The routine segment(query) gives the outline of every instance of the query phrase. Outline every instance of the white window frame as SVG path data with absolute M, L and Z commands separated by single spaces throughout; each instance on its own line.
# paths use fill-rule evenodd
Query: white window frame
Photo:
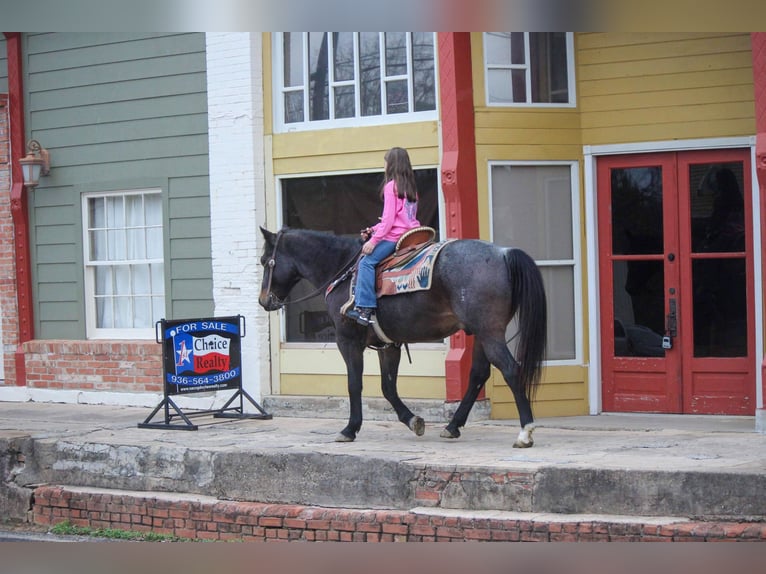
M 330 65 L 328 69 L 329 102 L 330 118 L 326 120 L 313 120 L 306 119 L 302 122 L 285 123 L 284 94 L 288 92 L 303 92 L 304 118 L 309 116 L 310 82 L 306 56 L 308 48 L 308 32 L 302 32 L 302 51 L 303 57 L 302 86 L 294 86 L 284 87 L 284 73 L 283 32 L 274 32 L 272 36 L 272 71 L 274 122 L 275 133 L 279 133 L 336 128 L 381 125 L 437 120 L 439 104 L 438 77 L 438 46 L 436 40 L 436 33 L 433 33 L 434 43 L 435 109 L 417 112 L 411 111 L 404 113 L 388 113 L 386 103 L 386 87 L 389 82 L 399 80 L 408 80 L 408 108 L 414 110 L 414 82 L 412 60 L 412 32 L 407 32 L 407 75 L 387 76 L 385 70 L 385 32 L 379 32 L 380 52 L 381 114 L 372 116 L 360 116 L 361 99 L 359 63 L 359 32 L 354 32 L 354 52 L 355 80 L 335 81 L 334 74 L 334 66 Z M 333 119 L 335 103 L 332 91 L 334 87 L 355 85 L 355 117 Z M 332 33 L 328 37 L 329 46 L 328 53 L 332 54 Z
M 90 257 L 89 214 L 89 200 L 107 197 L 124 197 L 132 195 L 157 195 L 161 197 L 162 190 L 157 188 L 140 189 L 83 193 L 81 197 L 83 245 L 84 279 L 85 312 L 86 318 L 86 338 L 91 339 L 127 339 L 144 340 L 155 339 L 155 325 L 138 328 L 97 328 L 97 314 L 95 290 L 95 267 L 100 266 L 107 266 L 141 264 L 163 264 L 163 274 L 165 262 L 164 258 L 158 259 L 126 260 L 103 262 L 92 261 Z
M 516 65 L 512 64 L 506 65 L 489 64 L 487 60 L 487 36 L 492 32 L 484 32 L 482 36 L 483 42 L 484 85 L 486 105 L 490 107 L 560 108 L 576 108 L 576 94 L 574 48 L 574 32 L 566 32 L 568 98 L 568 103 L 557 103 L 531 102 L 531 92 L 532 88 L 530 58 L 529 32 L 524 32 L 525 60 L 526 64 Z M 524 69 L 526 73 L 526 102 L 491 102 L 489 90 L 489 71 L 495 69 Z
M 581 229 L 580 210 L 579 165 L 577 161 L 488 161 L 488 168 L 489 210 L 490 238 L 494 243 L 494 224 L 492 215 L 493 197 L 493 186 L 492 175 L 493 167 L 527 167 L 570 166 L 570 181 L 572 224 L 572 258 L 556 260 L 535 260 L 539 267 L 571 267 L 573 275 L 574 329 L 574 357 L 569 359 L 546 360 L 543 364 L 553 366 L 582 365 L 583 358 L 582 331 L 583 327 L 582 300 L 582 270 L 580 233 Z

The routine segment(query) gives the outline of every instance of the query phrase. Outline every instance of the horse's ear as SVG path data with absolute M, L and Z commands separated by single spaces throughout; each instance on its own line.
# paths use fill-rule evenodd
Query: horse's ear
M 266 242 L 270 245 L 274 245 L 276 236 L 277 235 L 273 233 L 261 226 L 259 226 L 262 234 Z

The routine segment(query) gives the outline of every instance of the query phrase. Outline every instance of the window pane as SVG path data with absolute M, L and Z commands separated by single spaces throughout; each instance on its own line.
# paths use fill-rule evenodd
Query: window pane
M 122 196 L 106 197 L 106 226 L 113 228 L 123 228 L 125 223 L 124 212 L 124 200 Z
M 150 264 L 151 293 L 155 295 L 160 294 L 160 295 L 164 294 L 164 268 L 163 264 Z
M 146 230 L 146 239 L 147 247 L 146 258 L 151 259 L 163 259 L 163 251 L 162 228 L 150 228 Z
M 283 34 L 283 60 L 284 64 L 283 77 L 284 87 L 299 86 L 303 85 L 303 56 L 302 49 L 303 45 L 302 38 L 302 33 L 288 33 Z
M 334 69 L 334 79 L 336 82 L 353 80 L 355 76 L 354 69 L 354 56 L 353 33 L 347 32 L 333 33 L 334 43 L 334 53 L 333 57 Z
M 89 210 L 89 228 L 102 228 L 106 226 L 105 209 L 105 198 L 93 198 L 88 200 Z
M 376 222 L 381 212 L 382 204 L 379 194 L 382 177 L 381 172 L 359 174 L 281 179 L 283 213 L 282 220 L 285 225 L 294 228 L 322 230 L 337 234 L 358 237 L 359 230 Z M 311 342 L 334 341 L 334 330 L 327 314 L 323 297 L 319 295 L 309 300 L 293 304 L 286 308 L 287 340 L 291 342 Z M 419 195 L 418 218 L 422 223 L 438 230 L 439 223 L 438 208 L 438 172 L 434 169 L 421 169 L 414 171 Z M 290 298 L 296 299 L 311 292 L 315 289 L 305 281 L 294 288 Z
M 355 117 L 355 90 L 353 86 L 342 86 L 334 89 L 335 97 L 334 103 L 335 109 L 335 117 L 340 118 Z
M 615 255 L 662 254 L 664 249 L 663 226 L 663 204 L 662 171 L 660 167 L 615 168 L 611 172 L 612 238 L 612 250 Z
M 146 259 L 146 244 L 144 227 L 139 229 L 129 229 L 127 232 L 127 259 L 131 260 L 140 259 Z
M 380 79 L 381 75 L 380 64 L 380 37 L 378 33 L 362 32 L 359 39 L 360 48 L 360 76 L 361 116 L 380 115 L 382 110 L 381 105 L 381 84 Z
M 695 253 L 710 253 L 741 252 L 745 250 L 745 232 L 744 199 L 742 194 L 744 165 L 740 161 L 721 164 L 693 164 L 689 166 L 690 198 L 690 205 L 692 221 L 692 248 Z
M 96 299 L 96 324 L 98 328 L 113 328 L 114 325 L 112 307 L 112 299 L 109 297 L 100 297 Z
M 526 70 L 515 69 L 511 70 L 512 82 L 512 92 L 513 94 L 512 98 L 514 103 L 522 103 L 527 102 L 526 87 Z
M 499 245 L 521 248 L 537 260 L 570 260 L 574 258 L 571 201 L 572 192 L 570 167 L 566 165 L 550 165 L 546 166 L 492 166 L 492 201 L 493 241 Z
M 435 92 L 434 37 L 432 33 L 412 33 L 413 60 L 414 88 L 414 100 L 415 111 L 436 110 Z
M 485 58 L 488 65 L 510 65 L 511 61 L 510 52 L 510 34 L 506 32 L 492 32 L 490 33 L 485 33 Z
M 132 327 L 137 328 L 145 328 L 153 325 L 152 318 L 152 303 L 150 297 L 135 297 L 133 300 L 133 323 Z
M 128 227 L 144 226 L 145 221 L 143 211 L 143 199 L 142 195 L 129 195 L 125 197 L 126 222 Z
M 400 80 L 398 81 L 387 82 L 386 87 L 386 99 L 387 105 L 386 109 L 388 114 L 405 113 L 408 111 L 408 103 L 407 80 Z
M 530 33 L 530 48 L 532 88 L 532 101 L 536 103 L 568 103 L 568 81 L 566 43 L 566 33 Z
M 98 266 L 95 269 L 95 294 L 98 296 L 112 294 L 113 290 L 112 271 L 112 267 Z
M 143 196 L 144 200 L 145 221 L 147 225 L 162 227 L 162 202 L 161 195 L 157 193 L 153 194 L 147 194 Z
M 389 76 L 403 75 L 407 74 L 407 56 L 406 33 L 400 32 L 387 33 L 385 35 L 385 53 L 386 75 Z
M 547 303 L 548 319 L 546 360 L 557 360 L 574 359 L 576 351 L 573 266 L 559 267 L 549 267 L 541 266 L 541 271 L 545 287 Z
M 123 227 L 118 230 L 107 230 L 107 259 L 110 261 L 122 261 L 126 259 L 126 246 L 125 231 Z
M 744 258 L 728 259 L 716 258 L 692 260 L 694 357 L 746 357 L 748 350 L 747 323 L 746 262 Z
M 515 32 L 510 34 L 511 52 L 511 63 L 514 65 L 524 65 L 526 61 L 525 44 L 524 39 L 525 33 L 521 32 Z
M 92 231 L 88 233 L 90 242 L 89 259 L 92 261 L 103 261 L 107 260 L 107 246 L 106 231 Z
M 138 295 L 146 295 L 151 293 L 150 274 L 148 265 L 136 265 L 132 266 L 132 293 Z
M 314 32 L 309 34 L 309 89 L 309 111 L 311 120 L 323 120 L 329 118 L 328 54 L 327 33 L 320 33 Z
M 304 106 L 303 91 L 295 91 L 291 92 L 285 93 L 284 99 L 285 113 L 285 123 L 302 122 L 304 121 Z
M 487 71 L 488 87 L 488 98 L 489 103 L 512 103 L 513 101 L 511 74 L 511 70 L 503 70 L 497 69 Z

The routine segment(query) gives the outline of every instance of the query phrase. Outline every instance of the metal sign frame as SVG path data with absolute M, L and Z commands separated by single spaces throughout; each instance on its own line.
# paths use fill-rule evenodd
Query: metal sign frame
M 163 378 L 164 398 L 144 421 L 138 424 L 139 428 L 186 430 L 197 430 L 198 426 L 190 422 L 192 417 L 212 414 L 214 418 L 247 419 L 260 419 L 267 420 L 272 418 L 242 387 L 241 340 L 246 334 L 245 318 L 241 315 L 223 317 L 171 320 L 162 319 L 155 324 L 155 341 L 163 346 Z M 173 396 L 234 389 L 234 394 L 221 408 L 184 413 L 171 397 Z M 258 413 L 244 413 L 245 399 L 257 409 Z M 164 415 L 164 422 L 151 422 L 161 409 Z M 183 420 L 181 424 L 171 422 L 177 418 Z

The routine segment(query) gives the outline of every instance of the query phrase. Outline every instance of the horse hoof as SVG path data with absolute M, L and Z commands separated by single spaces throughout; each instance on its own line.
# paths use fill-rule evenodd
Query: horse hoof
M 413 416 L 410 420 L 408 424 L 408 428 L 416 434 L 416 436 L 423 436 L 425 429 L 425 423 L 424 419 L 418 416 Z
M 452 439 L 456 439 L 460 437 L 460 432 L 458 431 L 453 432 L 448 429 L 449 428 L 446 428 L 441 431 L 440 436 L 441 438 Z
M 352 442 L 356 439 L 353 437 L 349 437 L 343 434 L 344 433 L 339 433 L 335 438 L 335 442 Z
M 523 427 L 513 445 L 514 448 L 529 448 L 534 445 L 534 441 L 532 435 L 533 431 L 535 430 L 535 426 L 531 423 Z

